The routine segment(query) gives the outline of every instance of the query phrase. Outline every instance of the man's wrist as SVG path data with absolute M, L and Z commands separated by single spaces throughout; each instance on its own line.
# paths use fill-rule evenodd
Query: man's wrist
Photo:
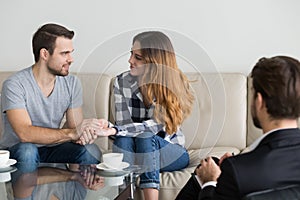
M 79 135 L 77 131 L 77 128 L 72 128 L 74 129 L 61 129 L 62 131 L 66 131 L 68 136 L 69 138 L 70 136 L 70 140 L 73 141 L 78 139 L 79 137 Z

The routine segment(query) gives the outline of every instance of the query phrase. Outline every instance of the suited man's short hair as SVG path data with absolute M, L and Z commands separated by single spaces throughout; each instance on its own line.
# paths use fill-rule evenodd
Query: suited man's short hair
M 285 56 L 277 56 L 270 58 L 262 58 L 257 62 L 252 71 L 251 75 L 253 83 L 254 95 L 260 92 L 266 104 L 267 111 L 273 119 L 284 119 L 282 118 L 295 119 L 300 116 L 300 65 L 299 61 L 293 58 Z

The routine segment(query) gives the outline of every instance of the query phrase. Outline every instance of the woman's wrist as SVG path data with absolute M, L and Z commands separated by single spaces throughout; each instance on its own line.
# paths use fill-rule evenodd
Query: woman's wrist
M 118 132 L 118 131 L 117 127 L 113 126 L 112 129 L 114 130 L 114 134 L 112 135 L 116 135 Z
M 114 126 L 114 124 L 109 121 L 107 121 L 108 123 L 107 128 L 113 128 Z

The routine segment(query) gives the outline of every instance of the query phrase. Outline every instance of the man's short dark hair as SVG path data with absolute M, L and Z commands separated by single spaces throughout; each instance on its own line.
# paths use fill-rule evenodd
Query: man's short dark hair
M 262 96 L 266 104 L 267 111 L 273 119 L 282 119 L 286 118 L 291 119 L 295 119 L 299 117 L 300 113 L 300 65 L 299 61 L 293 58 L 285 56 L 277 56 L 270 58 L 261 58 L 258 62 L 254 67 L 251 74 L 255 96 L 259 92 Z
M 74 31 L 71 31 L 61 25 L 49 23 L 51 24 L 46 24 L 42 26 L 34 33 L 32 41 L 32 45 L 35 62 L 38 62 L 40 54 L 40 50 L 43 48 L 47 49 L 49 51 L 50 55 L 52 55 L 55 47 L 55 42 L 57 37 L 64 37 L 70 39 L 72 39 L 74 35 Z

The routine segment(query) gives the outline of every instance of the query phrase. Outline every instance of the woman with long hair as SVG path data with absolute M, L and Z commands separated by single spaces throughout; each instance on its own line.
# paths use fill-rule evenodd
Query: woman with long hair
M 156 31 L 149 31 L 138 34 L 134 37 L 129 61 L 130 65 L 130 71 L 127 71 L 117 76 L 114 83 L 115 125 L 111 130 L 115 136 L 113 151 L 124 153 L 124 161 L 132 164 L 136 164 L 144 166 L 145 171 L 140 177 L 140 187 L 143 191 L 145 199 L 158 199 L 160 182 L 159 177 L 160 172 L 180 170 L 186 167 L 189 163 L 189 156 L 184 146 L 185 139 L 180 127 L 183 121 L 191 112 L 192 106 L 194 99 L 189 82 L 185 75 L 181 72 L 177 65 L 176 58 L 173 47 L 170 40 L 164 33 Z

